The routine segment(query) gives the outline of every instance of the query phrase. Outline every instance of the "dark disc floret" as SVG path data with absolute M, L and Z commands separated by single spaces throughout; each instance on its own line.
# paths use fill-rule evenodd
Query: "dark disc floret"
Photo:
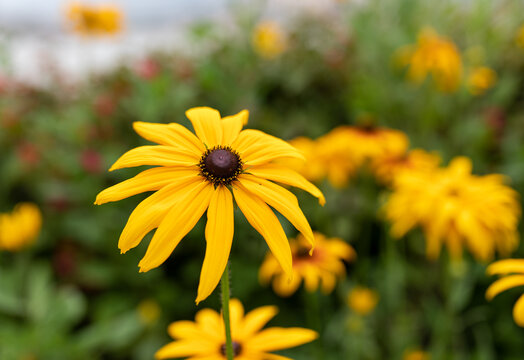
M 199 163 L 200 173 L 202 176 L 215 185 L 228 185 L 238 177 L 242 172 L 243 164 L 238 153 L 228 146 L 220 146 L 220 145 L 208 150 L 202 155 Z
M 239 356 L 242 350 L 242 348 L 241 344 L 235 341 L 232 341 L 233 353 L 233 357 L 235 357 Z M 220 348 L 220 353 L 224 356 L 226 356 L 226 345 L 224 344 L 222 344 Z

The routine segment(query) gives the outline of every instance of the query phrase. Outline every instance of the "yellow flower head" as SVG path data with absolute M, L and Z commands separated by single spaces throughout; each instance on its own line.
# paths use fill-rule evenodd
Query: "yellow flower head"
M 424 172 L 431 171 L 437 168 L 441 160 L 439 155 L 434 153 L 429 153 L 421 149 L 414 149 L 403 155 L 397 156 L 398 155 L 384 154 L 383 156 L 375 158 L 372 162 L 371 167 L 375 175 L 380 182 L 389 185 L 393 183 L 395 178 L 404 172 L 415 172 L 422 171 Z
M 421 226 L 426 236 L 428 258 L 438 258 L 442 244 L 446 245 L 452 257 L 457 259 L 462 257 L 462 249 L 465 245 L 476 259 L 483 261 L 491 259 L 496 251 L 502 254 L 509 254 L 518 245 L 517 226 L 521 210 L 517 200 L 518 194 L 504 183 L 505 178 L 501 175 L 476 176 L 471 174 L 472 166 L 471 161 L 464 157 L 457 157 L 451 161 L 448 167 L 426 172 L 405 172 L 396 178 L 393 192 L 384 208 L 386 218 L 392 223 L 391 232 L 394 237 L 401 237 L 414 226 Z
M 420 350 L 410 350 L 405 352 L 403 356 L 403 360 L 430 360 L 430 354 L 424 351 Z
M 0 250 L 14 251 L 18 251 L 34 242 L 40 231 L 42 223 L 42 216 L 40 210 L 35 204 L 29 203 L 18 203 L 11 213 L 0 213 Z
M 524 259 L 506 259 L 495 262 L 488 266 L 487 271 L 487 275 L 502 275 L 503 277 L 497 280 L 486 290 L 486 295 L 487 300 L 492 300 L 495 296 L 504 291 L 519 286 L 524 286 Z M 518 326 L 524 327 L 524 294 L 519 297 L 519 298 L 515 304 L 513 310 L 513 317 Z
M 320 287 L 325 294 L 331 293 L 335 287 L 337 279 L 345 276 L 345 270 L 344 261 L 352 261 L 356 256 L 354 249 L 340 238 L 328 238 L 321 234 L 315 231 L 315 248 L 314 253 L 310 254 L 308 242 L 303 236 L 299 235 L 296 240 L 291 240 L 290 243 L 293 256 L 293 277 L 290 282 L 273 255 L 269 252 L 260 269 L 259 274 L 260 281 L 267 284 L 272 281 L 273 289 L 278 295 L 286 297 L 292 295 L 298 288 L 303 279 L 306 291 L 313 292 Z
M 480 66 L 472 69 L 469 75 L 468 80 L 468 89 L 472 95 L 480 95 L 495 85 L 497 78 L 496 72 L 487 67 Z
M 427 28 L 419 33 L 416 45 L 405 47 L 400 50 L 400 60 L 402 64 L 409 66 L 408 74 L 408 78 L 415 83 L 420 83 L 424 81 L 428 74 L 431 74 L 438 88 L 442 91 L 447 92 L 451 92 L 457 89 L 460 83 L 462 75 L 462 62 L 460 54 L 457 48 L 453 42 L 444 37 L 439 36 L 433 29 Z
M 67 14 L 67 18 L 74 31 L 84 35 L 95 35 L 114 34 L 119 32 L 122 28 L 123 18 L 121 9 L 114 5 L 101 5 L 95 6 L 73 2 L 68 5 Z
M 524 49 L 524 23 L 519 29 L 517 32 L 516 41 L 517 45 Z
M 376 291 L 363 287 L 355 287 L 349 292 L 347 300 L 348 306 L 356 313 L 364 316 L 368 314 L 374 310 L 378 302 L 379 297 Z
M 233 298 L 230 302 L 231 333 L 233 344 L 234 356 L 235 360 L 251 360 L 284 359 L 284 357 L 269 353 L 271 352 L 298 346 L 315 340 L 318 336 L 316 332 L 308 329 L 300 328 L 291 328 L 273 327 L 262 330 L 265 324 L 275 316 L 278 310 L 275 306 L 266 306 L 258 308 L 244 315 L 244 309 L 240 301 Z M 178 321 L 171 324 L 168 328 L 169 335 L 176 340 L 161 348 L 155 355 L 155 359 L 188 358 L 192 359 L 225 360 L 225 336 L 223 319 L 220 314 L 211 309 L 202 309 L 195 315 L 195 322 L 187 321 Z
M 208 297 L 218 283 L 227 263 L 233 238 L 233 196 L 238 206 L 249 222 L 265 239 L 269 247 L 288 276 L 292 276 L 292 256 L 286 234 L 270 206 L 287 218 L 306 238 L 312 248 L 314 240 L 313 232 L 294 195 L 275 182 L 297 187 L 309 192 L 323 204 L 325 200 L 320 190 L 296 172 L 273 162 L 284 157 L 302 158 L 300 152 L 284 141 L 257 130 L 240 130 L 247 123 L 248 113 L 246 109 L 235 115 L 222 118 L 217 110 L 206 107 L 189 109 L 185 114 L 192 123 L 196 136 L 182 125 L 136 122 L 132 125 L 139 135 L 160 145 L 142 146 L 128 151 L 114 163 L 110 170 L 147 165 L 157 166 L 140 173 L 134 177 L 111 187 L 99 193 L 94 204 L 101 204 L 122 199 L 145 191 L 157 191 L 138 205 L 131 215 L 120 237 L 118 246 L 123 253 L 138 245 L 146 234 L 158 227 L 139 266 L 142 273 L 163 264 L 184 236 L 192 229 L 207 209 L 206 240 L 206 253 L 201 273 L 196 303 Z
M 277 22 L 265 21 L 258 24 L 254 30 L 252 37 L 252 45 L 256 52 L 262 57 L 268 59 L 274 59 L 283 53 L 287 48 L 287 36 Z

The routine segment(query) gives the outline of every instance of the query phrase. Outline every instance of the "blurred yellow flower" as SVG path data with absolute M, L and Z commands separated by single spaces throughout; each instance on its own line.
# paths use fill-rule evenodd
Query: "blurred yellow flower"
M 405 352 L 403 356 L 403 360 L 430 360 L 430 354 L 424 351 L 420 350 L 410 350 Z
M 451 161 L 448 167 L 426 172 L 404 172 L 396 178 L 393 191 L 384 207 L 386 218 L 392 223 L 391 234 L 398 239 L 415 226 L 421 226 L 426 236 L 427 254 L 429 258 L 437 258 L 444 243 L 454 259 L 461 259 L 463 246 L 467 247 L 476 259 L 483 261 L 489 261 L 496 251 L 504 255 L 511 253 L 518 244 L 517 226 L 521 211 L 518 199 L 518 193 L 504 184 L 505 177 L 495 174 L 483 176 L 471 175 L 472 167 L 470 159 L 463 157 L 457 157 Z
M 255 28 L 252 37 L 252 44 L 255 51 L 262 57 L 268 59 L 274 59 L 283 53 L 287 48 L 287 37 L 285 33 L 278 23 L 270 21 L 265 21 L 258 24 Z
M 315 340 L 318 336 L 317 332 L 304 328 L 291 328 L 273 327 L 262 330 L 265 324 L 275 316 L 278 311 L 276 306 L 266 306 L 258 308 L 244 315 L 244 309 L 240 301 L 234 298 L 230 302 L 231 324 L 231 333 L 233 344 L 234 358 L 238 360 L 248 360 L 289 359 L 269 352 L 271 352 L 298 346 Z M 223 319 L 220 314 L 211 309 L 202 309 L 195 315 L 195 322 L 187 321 L 181 321 L 173 322 L 168 328 L 168 333 L 175 341 L 166 345 L 156 352 L 155 359 L 183 358 L 213 360 L 225 360 L 225 336 Z
M 314 292 L 320 287 L 323 292 L 327 294 L 332 292 L 335 287 L 337 279 L 345 276 L 345 270 L 344 261 L 350 261 L 356 259 L 356 254 L 353 248 L 341 239 L 337 238 L 327 238 L 322 234 L 314 231 L 315 243 L 315 248 L 314 253 L 310 254 L 308 243 L 304 237 L 299 235 L 296 240 L 290 240 L 291 249 L 293 256 L 293 277 L 290 282 L 273 255 L 268 253 L 260 269 L 259 274 L 260 281 L 265 284 L 272 282 L 273 289 L 278 295 L 286 297 L 291 295 L 296 291 L 303 279 L 306 290 L 310 292 Z
M 141 321 L 144 325 L 151 325 L 155 323 L 158 319 L 160 317 L 161 311 L 160 307 L 157 302 L 151 299 L 147 299 L 140 302 L 137 308 L 138 315 Z
M 206 250 L 196 302 L 202 301 L 215 289 L 227 264 L 233 238 L 234 220 L 233 196 L 238 206 L 248 221 L 264 238 L 287 275 L 292 278 L 292 255 L 286 235 L 279 221 L 270 206 L 282 214 L 304 235 L 312 248 L 314 241 L 313 233 L 294 195 L 275 182 L 297 187 L 309 192 L 323 204 L 325 200 L 320 190 L 296 172 L 273 162 L 283 157 L 303 158 L 299 151 L 284 141 L 257 130 L 241 130 L 248 120 L 248 112 L 244 110 L 235 115 L 222 118 L 217 110 L 206 107 L 200 107 L 187 110 L 186 115 L 192 123 L 196 136 L 183 126 L 175 123 L 163 124 L 136 122 L 132 125 L 139 135 L 160 145 L 138 147 L 129 151 L 120 157 L 109 170 L 148 165 L 158 166 L 146 170 L 134 177 L 104 190 L 97 196 L 95 204 L 117 201 L 139 193 L 157 191 L 140 203 L 131 215 L 120 237 L 119 246 L 122 253 L 137 246 L 146 234 L 158 227 L 139 266 L 142 273 L 163 264 L 184 236 L 192 229 L 207 209 L 207 222 L 205 230 Z
M 495 85 L 497 78 L 496 72 L 488 67 L 479 66 L 472 69 L 469 75 L 468 80 L 468 89 L 472 95 L 480 95 Z
M 123 26 L 123 17 L 121 9 L 116 4 L 91 5 L 78 2 L 72 2 L 68 4 L 67 13 L 66 13 L 69 24 L 74 31 L 84 35 L 101 35 L 114 34 L 120 32 Z
M 379 300 L 377 292 L 368 288 L 358 286 L 355 287 L 349 292 L 347 300 L 348 306 L 356 313 L 364 316 L 368 314 L 374 310 Z
M 424 81 L 428 74 L 431 74 L 439 90 L 446 92 L 451 92 L 457 89 L 460 83 L 462 75 L 462 62 L 460 54 L 454 43 L 448 39 L 440 36 L 432 28 L 424 28 L 418 35 L 417 44 L 401 48 L 398 53 L 401 64 L 405 66 L 409 66 L 408 73 L 408 78 L 415 83 L 420 83 Z
M 393 183 L 395 178 L 404 172 L 432 171 L 438 167 L 441 161 L 439 154 L 431 153 L 421 149 L 414 149 L 403 155 L 398 156 L 389 154 L 384 154 L 383 156 L 375 158 L 372 162 L 371 165 L 372 170 L 379 182 L 390 185 Z
M 517 32 L 516 41 L 517 45 L 524 49 L 524 23 L 519 29 Z
M 42 216 L 38 207 L 32 203 L 18 203 L 11 213 L 0 213 L 0 250 L 14 251 L 18 251 L 33 243 L 39 234 L 42 224 Z
M 495 296 L 504 291 L 519 286 L 524 286 L 524 259 L 506 259 L 504 260 L 497 261 L 488 266 L 487 271 L 487 275 L 501 275 L 505 276 L 497 280 L 487 289 L 486 294 L 487 300 L 492 300 Z M 513 310 L 513 317 L 518 326 L 524 327 L 524 294 L 519 297 L 519 298 L 515 304 Z

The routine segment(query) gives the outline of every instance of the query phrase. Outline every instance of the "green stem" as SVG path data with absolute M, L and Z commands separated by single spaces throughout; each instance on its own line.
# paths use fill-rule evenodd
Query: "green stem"
M 225 269 L 221 279 L 221 291 L 222 311 L 225 327 L 225 332 L 226 342 L 225 347 L 227 360 L 233 360 L 234 356 L 233 349 L 231 333 L 230 324 L 229 302 L 230 298 L 229 272 L 229 262 Z

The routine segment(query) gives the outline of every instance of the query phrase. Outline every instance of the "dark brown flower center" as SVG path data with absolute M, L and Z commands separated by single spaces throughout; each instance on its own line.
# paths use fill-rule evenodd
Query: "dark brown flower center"
M 237 178 L 242 171 L 242 162 L 239 155 L 229 147 L 223 146 L 218 146 L 207 150 L 202 156 L 199 163 L 200 174 L 215 185 L 228 185 Z
M 309 251 L 310 253 L 310 250 L 304 247 L 301 247 L 295 252 L 294 256 L 296 259 L 300 259 L 309 258 L 311 257 Z
M 232 341 L 233 353 L 233 357 L 235 357 L 239 356 L 242 350 L 242 348 L 241 344 L 235 341 Z M 227 356 L 226 351 L 226 345 L 224 344 L 222 344 L 220 348 L 220 352 L 223 356 Z

